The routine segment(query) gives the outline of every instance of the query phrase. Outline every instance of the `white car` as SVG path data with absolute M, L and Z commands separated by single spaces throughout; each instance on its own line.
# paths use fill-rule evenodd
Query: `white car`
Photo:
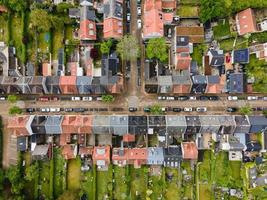
M 0 97 L 0 101 L 5 101 L 7 99 L 4 97 Z
M 158 96 L 158 100 L 166 100 L 166 96 Z
M 172 101 L 176 99 L 172 96 L 167 96 L 166 99 L 170 101 Z
M 137 28 L 140 29 L 141 29 L 142 25 L 141 19 L 138 19 L 137 22 Z
M 251 101 L 249 100 L 257 100 L 258 98 L 258 96 L 248 96 L 247 99 L 247 100 Z
M 267 96 L 263 97 L 263 100 L 266 101 L 267 101 Z
M 102 97 L 97 97 L 96 100 L 98 101 L 102 101 Z
M 131 14 L 129 13 L 128 12 L 126 16 L 127 22 L 130 22 L 131 18 Z
M 50 108 L 50 112 L 60 112 L 60 108 Z
M 90 97 L 83 97 L 82 100 L 85 101 L 92 101 L 93 99 L 93 98 L 89 96 Z
M 141 8 L 142 7 L 137 7 L 137 13 L 140 17 L 142 13 Z
M 189 100 L 197 100 L 196 96 L 191 96 L 190 95 Z
M 49 112 L 50 110 L 50 108 L 41 108 L 40 111 L 43 112 Z
M 196 110 L 198 112 L 207 112 L 207 108 L 205 107 L 197 107 Z
M 238 99 L 238 97 L 236 96 L 228 96 L 228 100 L 231 101 L 237 101 Z
M 71 97 L 71 100 L 74 101 L 80 101 L 81 99 L 81 97 Z
M 192 112 L 193 110 L 193 108 L 191 107 L 185 107 L 183 110 L 186 112 Z

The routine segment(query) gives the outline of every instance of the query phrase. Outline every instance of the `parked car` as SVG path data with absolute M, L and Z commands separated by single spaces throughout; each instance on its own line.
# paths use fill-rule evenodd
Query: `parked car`
M 6 99 L 6 97 L 2 97 L 4 96 L 0 97 L 0 101 L 5 101 Z
M 137 13 L 140 17 L 142 13 L 141 7 L 139 5 L 137 8 Z
M 60 112 L 60 108 L 50 108 L 50 112 Z
M 166 96 L 158 96 L 158 100 L 166 100 Z
M 35 112 L 35 108 L 26 108 L 26 112 L 30 113 Z
M 184 110 L 186 112 L 192 112 L 193 110 L 193 108 L 191 107 L 184 107 L 183 111 Z
M 76 95 L 76 97 L 74 96 L 70 98 L 72 99 L 70 100 L 75 101 L 80 101 L 81 99 L 81 97 L 77 97 Z
M 247 100 L 251 101 L 252 100 L 258 100 L 258 96 L 249 96 L 248 95 Z
M 135 107 L 129 107 L 129 112 L 133 112 L 137 111 L 137 108 Z
M 198 112 L 206 112 L 207 110 L 207 108 L 205 107 L 197 107 L 196 110 Z
M 39 97 L 38 100 L 44 102 L 45 102 L 49 101 L 49 97 L 41 96 L 43 97 Z
M 98 97 L 96 97 L 97 102 L 98 101 L 102 101 L 102 97 L 100 96 Z
M 189 99 L 189 97 L 187 96 L 179 96 L 175 98 L 177 100 L 184 101 Z
M 86 97 L 88 96 L 82 98 L 83 101 L 92 101 L 94 99 L 90 96 Z
M 111 109 L 113 110 L 111 111 L 123 111 L 124 109 L 120 107 L 116 107 Z
M 218 101 L 219 99 L 219 97 L 217 96 L 209 96 L 209 100 L 212 101 Z
M 207 96 L 200 96 L 199 99 L 203 101 L 205 101 L 209 100 L 209 97 Z
M 172 37 L 172 29 L 170 28 L 168 28 L 167 33 L 167 37 L 170 38 Z
M 85 112 L 87 110 L 84 108 L 73 108 L 73 111 L 76 112 Z
M 197 97 L 195 96 L 191 96 L 190 95 L 189 100 L 197 100 Z
M 126 18 L 127 22 L 130 22 L 131 18 L 131 14 L 129 13 L 127 13 Z
M 99 108 L 99 111 L 104 112 L 108 111 L 108 108 Z
M 74 110 L 71 108 L 65 108 L 64 111 L 67 112 L 72 112 Z
M 50 96 L 50 101 L 58 101 L 59 99 L 59 97 L 53 96 L 51 98 Z
M 50 110 L 50 108 L 42 108 L 41 107 L 40 112 L 49 112 Z
M 264 99 L 262 100 L 267 101 L 267 96 L 262 98 Z
M 140 29 L 141 29 L 142 25 L 141 19 L 138 19 L 137 22 L 137 28 Z
M 236 96 L 228 96 L 228 100 L 231 101 L 237 101 L 238 99 L 238 97 Z
M 176 99 L 172 96 L 167 96 L 166 99 L 170 101 L 174 100 Z
M 150 107 L 144 107 L 143 111 L 144 109 L 144 112 L 150 112 L 151 111 Z
M 227 110 L 227 112 L 235 112 L 239 109 L 238 108 L 232 107 L 228 107 Z
M 183 110 L 181 108 L 175 107 L 171 110 L 173 110 L 173 112 L 181 112 Z

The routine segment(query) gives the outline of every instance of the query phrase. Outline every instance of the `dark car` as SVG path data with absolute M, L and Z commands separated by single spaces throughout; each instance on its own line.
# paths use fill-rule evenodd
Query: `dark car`
M 129 107 L 129 112 L 133 112 L 137 111 L 137 108 L 135 107 Z
M 207 96 L 201 96 L 200 95 L 199 100 L 204 101 L 210 100 L 209 99 L 209 97 Z
M 112 108 L 112 111 L 123 111 L 125 109 L 118 107 L 114 107 L 116 108 Z
M 214 101 L 218 101 L 219 99 L 219 97 L 217 96 L 209 96 L 209 100 Z
M 179 96 L 174 98 L 176 99 L 174 100 L 177 100 L 184 101 L 189 99 L 189 97 L 187 96 Z
M 72 112 L 73 110 L 73 108 L 65 108 L 65 112 Z
M 238 108 L 232 107 L 228 107 L 227 110 L 227 112 L 235 112 L 239 109 Z
M 73 108 L 73 111 L 76 112 L 85 112 L 87 110 L 84 108 Z
M 33 113 L 31 112 L 35 112 L 35 108 L 26 108 L 26 112 Z
M 144 112 L 150 112 L 151 111 L 150 107 L 144 107 L 143 111 L 144 109 Z
M 181 108 L 175 107 L 171 110 L 173 110 L 173 112 L 181 112 L 183 110 Z
M 108 108 L 99 108 L 99 111 L 108 111 Z

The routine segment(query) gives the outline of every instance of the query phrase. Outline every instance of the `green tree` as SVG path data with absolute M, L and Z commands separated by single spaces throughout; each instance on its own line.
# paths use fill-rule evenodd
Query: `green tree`
M 166 62 L 168 58 L 168 53 L 167 51 L 168 49 L 165 38 L 161 37 L 163 38 L 156 38 L 150 39 L 146 48 L 146 54 L 149 59 L 155 58 L 156 59 L 160 60 L 162 62 Z
M 111 39 L 110 39 L 106 41 L 103 41 L 100 45 L 100 50 L 102 54 L 109 54 L 110 50 L 111 47 L 113 43 Z
M 61 30 L 63 30 L 64 26 L 64 16 L 61 17 L 56 15 L 51 15 L 50 18 L 51 28 Z
M 156 115 L 160 115 L 164 112 L 162 112 L 162 107 L 160 105 L 156 104 L 152 106 L 151 105 L 150 111 L 152 114 Z
M 9 109 L 9 114 L 12 115 L 17 114 L 21 114 L 22 113 L 22 109 L 16 106 L 14 106 Z
M 7 100 L 11 103 L 16 103 L 18 99 L 19 98 L 15 95 L 8 95 L 8 96 Z
M 110 103 L 114 101 L 115 100 L 114 96 L 110 95 L 102 95 L 102 98 L 103 102 L 108 103 Z
M 227 9 L 226 6 L 230 6 L 231 4 L 232 3 L 228 1 L 227 5 L 226 3 L 225 5 L 225 0 L 212 0 L 214 1 L 208 0 L 201 0 L 200 3 L 200 20 L 204 23 L 212 19 L 213 18 L 219 17 L 223 17 L 227 15 L 228 14 L 230 9 Z
M 14 166 L 10 167 L 7 171 L 6 176 L 10 182 L 12 186 L 11 190 L 13 194 L 17 195 L 21 194 L 21 190 L 23 189 L 24 185 L 24 183 L 21 172 L 18 166 Z
M 267 116 L 267 110 L 263 110 L 263 114 L 266 118 Z
M 139 57 L 140 54 L 140 50 L 136 37 L 135 37 L 131 35 L 125 35 L 119 42 L 116 47 L 116 50 L 119 54 L 122 60 L 133 60 Z
M 240 110 L 239 110 L 242 115 L 248 115 L 252 114 L 252 107 L 251 109 L 250 104 L 249 106 L 248 104 L 240 108 Z
M 39 32 L 45 32 L 49 31 L 52 25 L 51 22 L 51 18 L 46 10 L 42 9 L 35 9 L 31 11 L 30 16 L 30 26 Z
M 34 162 L 34 163 L 30 165 L 30 166 L 26 168 L 25 172 L 26 176 L 25 174 L 25 180 L 30 181 L 34 180 L 34 178 L 38 176 L 39 171 L 37 170 L 39 169 L 38 162 Z
M 27 5 L 27 1 L 23 0 L 1 0 L 0 3 L 1 3 L 7 7 L 11 10 L 15 12 L 20 12 L 26 9 Z

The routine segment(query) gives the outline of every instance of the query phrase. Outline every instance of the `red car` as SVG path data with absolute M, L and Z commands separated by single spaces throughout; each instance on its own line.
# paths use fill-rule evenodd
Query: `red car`
M 49 101 L 49 97 L 43 96 L 41 97 L 39 97 L 38 100 L 41 101 L 45 102 Z
M 53 96 L 54 97 L 50 97 L 50 101 L 58 101 L 59 99 L 59 97 Z

